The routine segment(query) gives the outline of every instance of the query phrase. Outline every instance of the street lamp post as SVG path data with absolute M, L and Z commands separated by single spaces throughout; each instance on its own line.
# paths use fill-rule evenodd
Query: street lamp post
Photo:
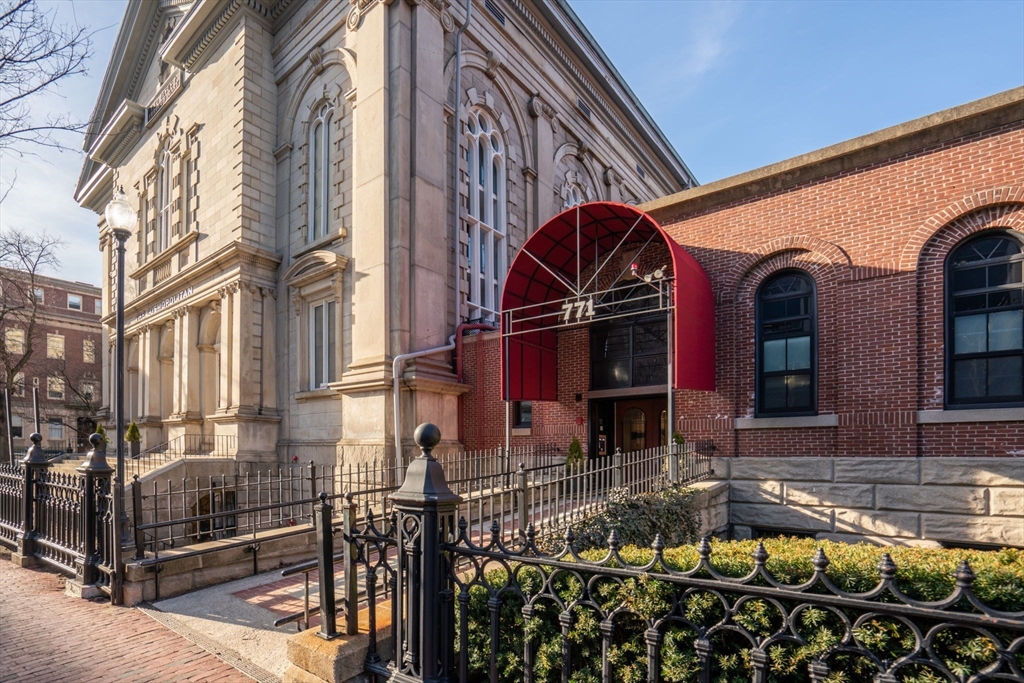
M 114 574 L 112 589 L 112 600 L 114 604 L 123 604 L 122 590 L 123 580 L 122 549 L 126 534 L 127 517 L 124 502 L 124 474 L 125 470 L 124 449 L 124 311 L 125 244 L 136 222 L 136 215 L 122 188 L 118 188 L 105 210 L 106 221 L 116 241 L 116 259 L 117 265 L 115 311 L 115 417 L 116 467 L 113 488 L 113 515 L 117 522 L 117 528 L 114 534 L 113 551 Z

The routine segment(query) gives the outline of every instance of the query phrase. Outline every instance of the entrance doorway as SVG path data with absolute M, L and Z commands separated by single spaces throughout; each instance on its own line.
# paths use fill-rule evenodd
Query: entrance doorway
M 667 409 L 667 398 L 663 395 L 650 397 L 630 397 L 599 399 L 590 401 L 591 427 L 590 450 L 591 457 L 599 457 L 612 454 L 616 448 L 621 448 L 624 453 L 667 445 L 669 436 Z

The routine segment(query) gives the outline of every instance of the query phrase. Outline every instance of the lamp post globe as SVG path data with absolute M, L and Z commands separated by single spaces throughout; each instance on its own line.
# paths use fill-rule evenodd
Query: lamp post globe
M 136 222 L 136 212 L 128 201 L 122 187 L 114 191 L 112 199 L 105 208 L 105 216 L 107 224 L 119 240 L 124 232 L 124 238 L 128 237 Z
M 116 604 L 122 604 L 123 571 L 122 550 L 127 537 L 127 515 L 124 503 L 124 478 L 125 472 L 124 449 L 124 343 L 125 243 L 136 223 L 136 214 L 120 186 L 115 191 L 104 212 L 106 221 L 116 241 L 115 353 L 115 422 L 116 466 L 113 490 L 113 515 L 117 525 L 113 532 L 113 554 L 114 574 L 112 584 L 112 601 Z

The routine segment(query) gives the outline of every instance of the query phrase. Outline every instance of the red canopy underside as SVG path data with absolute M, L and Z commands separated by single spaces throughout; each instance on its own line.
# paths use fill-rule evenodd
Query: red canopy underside
M 569 209 L 551 219 L 529 238 L 515 258 L 506 279 L 501 299 L 503 344 L 502 351 L 502 394 L 505 400 L 557 400 L 558 335 L 555 329 L 530 331 L 538 323 L 509 321 L 508 311 L 530 305 L 529 317 L 561 311 L 561 300 L 573 294 L 563 281 L 553 275 L 551 270 L 573 283 L 577 282 L 577 268 L 584 269 L 594 261 L 595 249 L 601 263 L 621 242 L 623 248 L 661 241 L 668 248 L 672 261 L 674 277 L 673 297 L 675 309 L 674 344 L 674 388 L 714 391 L 715 387 L 714 301 L 709 279 L 697 261 L 668 235 L 651 217 L 632 206 L 608 202 L 595 202 Z

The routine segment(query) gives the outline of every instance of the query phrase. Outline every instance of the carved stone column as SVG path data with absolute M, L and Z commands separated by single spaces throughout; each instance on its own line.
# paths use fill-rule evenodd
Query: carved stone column
M 220 374 L 217 412 L 226 412 L 232 404 L 232 350 L 234 346 L 232 335 L 232 319 L 234 294 L 237 290 L 237 285 L 220 288 L 221 302 L 220 365 Z
M 253 387 L 254 383 L 253 351 L 254 347 L 253 320 L 254 295 L 259 289 L 248 283 L 240 283 L 233 297 L 232 316 L 231 370 L 232 378 L 232 400 L 231 407 L 241 412 L 256 412 Z
M 277 309 L 276 304 L 276 289 L 263 287 L 259 290 L 262 301 L 262 402 L 263 414 L 276 414 L 277 409 L 276 328 Z M 338 315 L 339 323 L 342 316 Z
M 533 213 L 535 222 L 528 227 L 531 233 L 542 223 L 553 215 L 551 203 L 553 194 L 554 170 L 554 133 L 556 122 L 556 114 L 553 108 L 538 95 L 534 95 L 529 104 L 529 111 L 534 120 L 534 135 L 536 174 L 536 190 L 534 196 L 535 204 Z

